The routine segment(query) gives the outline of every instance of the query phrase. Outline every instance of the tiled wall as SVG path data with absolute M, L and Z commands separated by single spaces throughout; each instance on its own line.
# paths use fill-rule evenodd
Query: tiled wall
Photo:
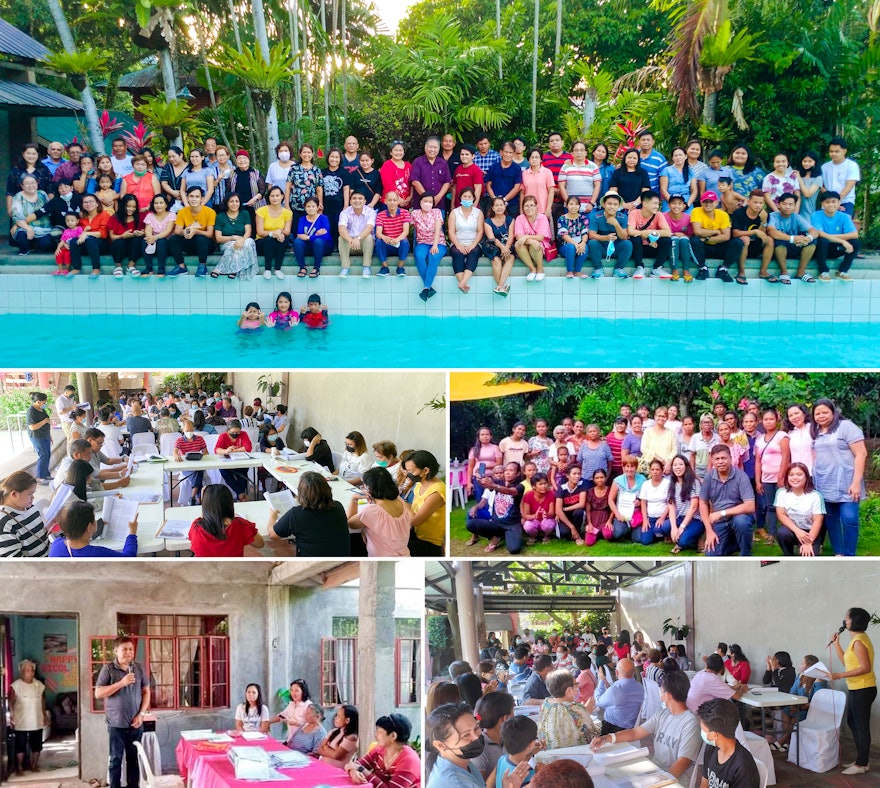
M 0 274 L 0 312 L 62 314 L 240 314 L 247 301 L 257 301 L 266 312 L 271 311 L 278 291 L 289 290 L 298 308 L 312 291 L 320 294 L 332 313 L 452 316 L 577 317 L 702 320 L 728 319 L 734 322 L 790 321 L 851 323 L 880 322 L 880 279 L 808 284 L 796 281 L 789 286 L 752 280 L 748 287 L 712 280 L 687 284 L 656 280 L 570 280 L 553 275 L 541 282 L 529 283 L 515 276 L 508 299 L 492 294 L 494 283 L 490 276 L 473 277 L 469 295 L 460 294 L 453 276 L 438 276 L 434 286 L 439 293 L 425 305 L 417 296 L 423 285 L 417 276 L 362 279 L 357 275 L 345 280 L 331 274 L 315 280 L 287 277 L 284 281 L 259 278 L 248 281 L 198 279 L 191 275 L 174 279 L 116 280 L 106 275 L 93 282 L 84 275 L 69 280 L 46 274 Z

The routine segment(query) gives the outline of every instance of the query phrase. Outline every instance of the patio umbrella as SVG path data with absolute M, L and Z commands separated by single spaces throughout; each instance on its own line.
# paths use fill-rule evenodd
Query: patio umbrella
M 518 381 L 508 381 L 495 385 L 490 384 L 496 373 L 486 372 L 459 372 L 450 374 L 450 401 L 462 401 L 487 399 L 546 390 L 547 387 L 541 385 Z

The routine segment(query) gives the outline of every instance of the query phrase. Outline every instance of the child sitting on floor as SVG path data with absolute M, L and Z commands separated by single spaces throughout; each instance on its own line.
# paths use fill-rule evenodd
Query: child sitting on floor
M 84 233 L 84 228 L 79 225 L 79 216 L 73 212 L 66 212 L 64 216 L 65 229 L 62 233 L 58 246 L 55 252 L 55 258 L 58 268 L 53 275 L 65 275 L 69 269 L 71 260 L 70 243 L 75 241 Z
M 321 299 L 318 294 L 311 294 L 308 299 L 307 305 L 301 308 L 299 316 L 300 321 L 308 328 L 313 329 L 321 329 L 326 328 L 329 323 L 328 313 L 327 308 L 322 306 Z

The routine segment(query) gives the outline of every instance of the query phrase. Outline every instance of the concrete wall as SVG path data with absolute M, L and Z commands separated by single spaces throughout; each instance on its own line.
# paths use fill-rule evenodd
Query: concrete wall
M 264 680 L 267 672 L 266 653 L 268 618 L 266 588 L 252 571 L 243 572 L 241 563 L 213 569 L 215 582 L 189 586 L 182 579 L 182 564 L 168 573 L 154 563 L 77 563 L 76 567 L 55 565 L 50 576 L 43 564 L 6 562 L 0 568 L 0 613 L 72 613 L 78 615 L 80 638 L 80 720 L 81 773 L 84 780 L 105 778 L 108 753 L 106 728 L 103 714 L 90 712 L 89 637 L 115 634 L 117 612 L 177 613 L 228 615 L 231 646 L 231 708 L 206 712 L 159 711 L 157 731 L 165 770 L 175 768 L 174 748 L 183 729 L 232 726 L 234 709 L 247 682 Z M 188 571 L 209 571 L 207 567 L 195 570 L 190 563 Z M 243 582 L 235 582 L 235 573 L 241 574 Z M 266 563 L 264 572 L 268 574 L 270 565 Z
M 446 412 L 428 410 L 418 413 L 427 401 L 446 392 L 446 375 L 441 372 L 384 371 L 380 372 L 324 372 L 290 371 L 289 376 L 290 386 L 287 399 L 292 426 L 291 441 L 307 426 L 314 426 L 336 451 L 343 451 L 345 434 L 353 430 L 361 431 L 369 447 L 378 440 L 392 440 L 400 451 L 409 448 L 425 449 L 433 453 L 444 468 L 446 460 Z M 257 388 L 257 380 L 262 373 L 241 373 L 234 375 L 235 390 L 243 402 L 250 403 L 254 397 L 262 396 Z M 281 371 L 270 371 L 274 379 L 280 379 Z
M 694 631 L 696 661 L 702 666 L 701 655 L 712 653 L 718 641 L 738 643 L 752 663 L 754 681 L 761 682 L 766 656 L 780 650 L 789 651 L 796 667 L 805 654 L 814 654 L 829 664 L 830 654 L 826 647 L 831 633 L 837 631 L 848 607 L 861 607 L 873 613 L 880 609 L 880 561 L 831 561 L 786 560 L 763 568 L 758 561 L 733 560 L 693 561 L 694 609 Z M 663 637 L 661 627 L 664 618 L 684 614 L 683 588 L 686 568 L 680 564 L 672 571 L 622 589 L 620 593 L 620 627 L 641 628 L 652 641 Z M 871 731 L 880 737 L 880 706 L 874 704 Z M 880 627 L 869 627 L 868 633 L 880 652 Z M 835 656 L 833 669 L 840 670 L 840 663 Z M 880 665 L 875 660 L 875 672 L 880 673 Z M 838 682 L 837 689 L 845 689 L 844 682 Z M 842 641 L 847 644 L 849 635 L 843 634 Z

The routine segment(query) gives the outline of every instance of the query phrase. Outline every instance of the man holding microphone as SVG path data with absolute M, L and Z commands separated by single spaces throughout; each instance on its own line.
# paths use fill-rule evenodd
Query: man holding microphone
M 120 788 L 122 759 L 125 755 L 127 784 L 128 788 L 139 788 L 139 765 L 135 743 L 141 740 L 144 718 L 150 706 L 150 687 L 142 667 L 134 662 L 135 646 L 133 639 L 128 636 L 119 636 L 115 642 L 115 661 L 103 666 L 97 679 L 94 693 L 95 699 L 104 701 L 106 721 L 108 728 L 110 753 L 109 766 L 110 788 Z

